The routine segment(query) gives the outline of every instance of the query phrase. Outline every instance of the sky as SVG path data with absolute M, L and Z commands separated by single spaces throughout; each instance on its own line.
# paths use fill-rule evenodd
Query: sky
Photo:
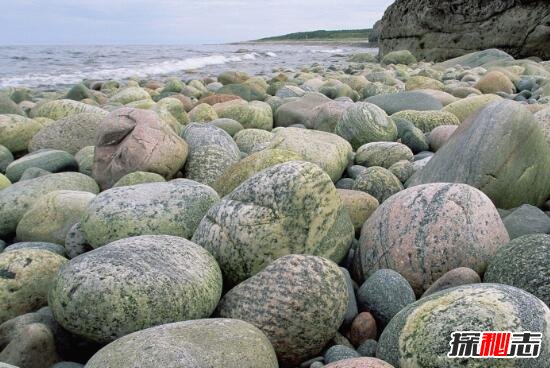
M 67 44 L 71 45 L 94 44 L 187 44 L 220 43 L 248 40 L 300 31 L 369 28 L 379 19 L 394 0 L 181 0 L 0 0 L 0 45 L 12 45 L 35 44 L 50 45 Z

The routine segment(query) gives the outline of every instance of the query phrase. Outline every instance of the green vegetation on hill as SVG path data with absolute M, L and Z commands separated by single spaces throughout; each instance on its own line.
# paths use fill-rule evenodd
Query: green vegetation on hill
M 355 39 L 368 39 L 370 34 L 374 30 L 370 29 L 360 29 L 356 30 L 333 30 L 335 31 L 320 30 L 308 32 L 302 32 L 292 33 L 280 36 L 271 37 L 265 38 L 260 39 L 259 41 L 274 41 L 297 40 L 332 40 Z

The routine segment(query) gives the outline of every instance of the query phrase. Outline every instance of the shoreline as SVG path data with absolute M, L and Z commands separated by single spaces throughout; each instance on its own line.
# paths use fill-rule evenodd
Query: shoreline
M 375 43 L 358 39 L 331 40 L 327 39 L 325 40 L 271 40 L 263 41 L 261 40 L 243 41 L 228 43 L 227 45 L 267 45 L 271 44 L 276 45 L 308 45 L 313 46 L 317 45 L 322 46 L 342 46 L 357 47 L 374 48 L 378 48 L 378 43 Z

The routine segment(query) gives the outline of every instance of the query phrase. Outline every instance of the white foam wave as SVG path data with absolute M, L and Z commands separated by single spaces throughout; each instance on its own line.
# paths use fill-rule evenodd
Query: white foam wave
M 181 60 L 169 60 L 157 63 L 132 67 L 108 68 L 103 69 L 60 74 L 44 74 L 36 73 L 17 76 L 0 79 L 0 88 L 24 86 L 29 87 L 36 87 L 44 85 L 70 84 L 74 84 L 78 83 L 84 79 L 95 79 L 99 80 L 110 79 L 124 79 L 132 77 L 145 77 L 155 75 L 167 75 L 182 71 L 198 69 L 213 65 L 219 65 L 232 62 L 241 62 L 245 60 L 254 60 L 259 55 L 256 53 L 250 53 L 238 56 L 210 55 L 212 56 L 188 58 Z
M 332 54 L 343 53 L 344 51 L 344 50 L 340 48 L 337 48 L 333 49 L 327 49 L 311 50 L 312 53 L 328 53 Z

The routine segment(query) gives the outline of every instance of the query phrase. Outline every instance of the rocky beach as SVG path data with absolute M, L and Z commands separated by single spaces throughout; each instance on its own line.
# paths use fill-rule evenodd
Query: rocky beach
M 550 358 L 550 61 L 546 61 L 549 42 L 541 29 L 529 33 L 546 41 L 545 48 L 524 37 L 525 47 L 448 50 L 420 48 L 387 27 L 407 1 L 397 1 L 387 12 L 380 26 L 380 54 L 339 43 L 340 50 L 323 53 L 327 45 L 265 46 L 262 52 L 244 44 L 229 49 L 241 59 L 188 68 L 106 78 L 90 69 L 88 78 L 69 83 L 82 75 L 75 72 L 61 80 L 36 79 L 26 87 L 23 79 L 4 79 L 0 91 L 0 368 L 409 368 L 500 367 L 549 368 Z M 453 357 L 453 336 L 462 332 L 511 332 L 512 355 L 476 356 L 476 351 Z M 288 65 L 274 47 L 297 47 L 308 51 Z M 240 64 L 265 59 L 269 64 Z

